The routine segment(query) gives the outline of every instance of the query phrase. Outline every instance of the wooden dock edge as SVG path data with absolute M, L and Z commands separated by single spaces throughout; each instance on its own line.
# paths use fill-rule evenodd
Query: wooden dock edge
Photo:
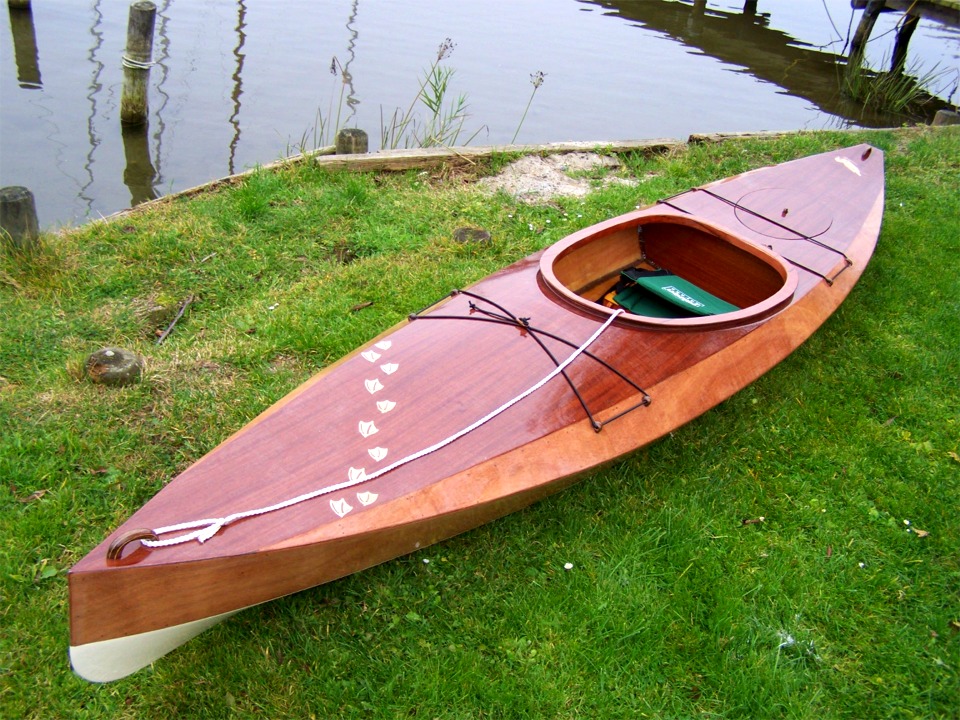
M 358 172 L 394 172 L 415 169 L 425 170 L 443 167 L 461 167 L 478 163 L 499 155 L 507 154 L 520 156 L 529 154 L 552 155 L 580 152 L 593 152 L 611 154 L 638 152 L 649 154 L 662 154 L 695 144 L 728 142 L 734 140 L 773 138 L 818 133 L 818 129 L 774 131 L 700 133 L 691 134 L 686 141 L 674 138 L 613 141 L 585 141 L 492 146 L 425 148 L 390 150 L 360 154 L 335 155 L 333 146 L 325 147 L 263 165 L 229 176 L 160 197 L 103 217 L 92 222 L 106 222 L 141 212 L 156 206 L 238 184 L 257 171 L 280 169 L 309 162 L 325 168 Z M 864 128 L 850 128 L 831 132 L 862 132 Z M 902 131 L 908 128 L 887 128 L 891 131 Z

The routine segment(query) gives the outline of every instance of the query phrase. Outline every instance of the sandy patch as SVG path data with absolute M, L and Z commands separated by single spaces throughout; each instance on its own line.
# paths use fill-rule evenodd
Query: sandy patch
M 614 170 L 620 167 L 620 162 L 614 157 L 582 152 L 546 156 L 528 155 L 509 165 L 497 176 L 481 179 L 478 184 L 491 192 L 502 190 L 525 202 L 536 203 L 547 201 L 558 196 L 573 197 L 584 197 L 599 183 L 605 185 L 617 183 L 635 185 L 634 181 L 610 175 L 599 180 L 583 177 L 571 177 L 570 173 L 587 172 L 602 168 Z

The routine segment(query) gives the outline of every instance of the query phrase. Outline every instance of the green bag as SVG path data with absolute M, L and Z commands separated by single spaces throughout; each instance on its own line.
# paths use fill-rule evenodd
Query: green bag
M 737 311 L 739 308 L 709 293 L 690 282 L 665 270 L 649 271 L 630 268 L 622 272 L 622 277 L 635 283 L 619 291 L 614 300 L 633 314 L 665 318 L 675 318 L 716 315 Z

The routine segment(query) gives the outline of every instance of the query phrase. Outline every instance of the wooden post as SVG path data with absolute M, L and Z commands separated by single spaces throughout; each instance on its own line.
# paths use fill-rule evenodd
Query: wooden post
M 335 145 L 335 152 L 337 155 L 346 154 L 368 153 L 368 137 L 366 132 L 360 129 L 354 128 L 346 128 L 339 131 L 336 136 Z
M 14 9 L 31 9 L 31 0 L 8 0 L 8 7 Z
M 36 248 L 39 236 L 37 213 L 33 193 L 25 187 L 19 186 L 9 186 L 0 189 L 0 240 L 11 249 L 21 251 L 28 251 Z
M 866 44 L 878 17 L 885 5 L 885 0 L 868 0 L 853 38 L 848 59 L 848 73 L 853 67 L 860 68 Z
M 120 118 L 122 123 L 134 125 L 144 123 L 147 117 L 147 90 L 152 54 L 153 37 L 156 13 L 156 5 L 148 0 L 139 0 L 130 5 L 126 53 L 123 58 L 124 80 L 121 101 Z

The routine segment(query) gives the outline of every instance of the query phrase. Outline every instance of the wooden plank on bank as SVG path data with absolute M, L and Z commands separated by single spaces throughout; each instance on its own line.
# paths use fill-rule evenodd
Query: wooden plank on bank
M 631 152 L 664 153 L 693 144 L 752 138 L 771 138 L 780 136 L 801 134 L 806 131 L 789 130 L 781 131 L 727 132 L 690 135 L 687 141 L 671 138 L 636 140 L 564 142 L 532 145 L 516 145 L 390 150 L 364 154 L 334 155 L 334 146 L 319 148 L 314 151 L 284 159 L 233 175 L 167 195 L 118 212 L 104 218 L 108 220 L 144 210 L 156 205 L 212 191 L 218 188 L 238 184 L 258 170 L 274 170 L 309 162 L 331 169 L 361 172 L 378 172 L 434 169 L 444 167 L 460 167 L 476 164 L 498 155 L 511 154 L 521 155 L 532 154 L 548 155 L 578 152 L 591 152 L 615 154 Z M 858 131 L 853 127 L 850 132 Z
M 314 151 L 290 157 L 233 175 L 179 191 L 113 214 L 103 219 L 120 216 L 147 209 L 156 205 L 211 191 L 221 187 L 237 184 L 259 170 L 273 170 L 309 162 L 331 169 L 360 172 L 399 171 L 473 165 L 497 155 L 510 154 L 520 155 L 533 153 L 545 155 L 578 152 L 624 153 L 631 152 L 662 153 L 685 145 L 684 141 L 673 138 L 643 140 L 572 142 L 551 143 L 538 145 L 518 145 L 390 150 L 363 154 L 335 155 L 333 146 L 320 148 Z
M 450 167 L 472 165 L 500 154 L 539 154 L 546 155 L 576 152 L 604 152 L 608 153 L 639 152 L 659 153 L 684 145 L 683 141 L 671 138 L 610 142 L 568 142 L 537 145 L 515 145 L 447 148 L 422 148 L 384 151 L 359 155 L 332 155 L 315 158 L 314 163 L 323 167 L 361 172 L 380 171 L 402 171 L 414 169 L 427 169 L 445 166 Z

